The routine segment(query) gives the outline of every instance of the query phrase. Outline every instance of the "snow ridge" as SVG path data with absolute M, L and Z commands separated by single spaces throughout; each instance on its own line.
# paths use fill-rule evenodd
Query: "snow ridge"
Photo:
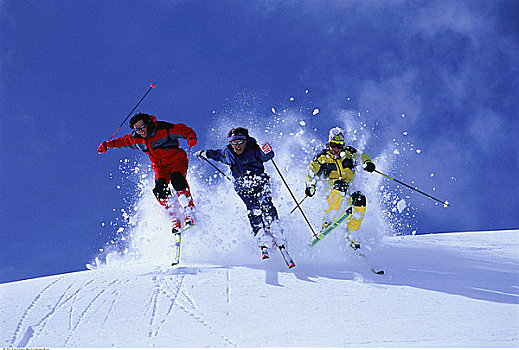
M 249 265 L 193 264 L 175 267 L 140 265 L 99 269 L 37 279 L 1 284 L 0 291 L 4 301 L 0 306 L 0 312 L 4 317 L 0 331 L 0 344 L 11 347 L 356 347 L 364 346 L 375 347 L 518 347 L 519 341 L 517 321 L 519 317 L 519 260 L 516 253 L 519 246 L 519 231 L 505 231 L 427 235 L 384 238 L 377 255 L 370 257 L 387 271 L 385 276 L 374 275 L 355 259 L 331 264 L 302 263 L 292 270 L 285 269 L 280 257 L 273 256 L 271 261 Z

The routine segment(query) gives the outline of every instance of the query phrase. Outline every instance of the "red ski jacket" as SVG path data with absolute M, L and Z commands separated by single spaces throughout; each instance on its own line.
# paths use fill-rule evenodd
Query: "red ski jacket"
M 176 167 L 177 163 L 185 163 L 186 170 L 187 168 L 187 158 L 184 150 L 180 148 L 178 139 L 187 139 L 191 134 L 196 140 L 196 134 L 191 128 L 181 123 L 174 124 L 162 121 L 157 121 L 155 116 L 150 115 L 153 125 L 149 131 L 147 137 L 143 138 L 134 131 L 131 133 L 116 139 L 107 142 L 106 145 L 109 148 L 113 148 L 128 147 L 141 150 L 148 155 L 152 163 L 153 169 L 165 167 L 169 168 Z M 183 168 L 184 164 L 178 164 Z

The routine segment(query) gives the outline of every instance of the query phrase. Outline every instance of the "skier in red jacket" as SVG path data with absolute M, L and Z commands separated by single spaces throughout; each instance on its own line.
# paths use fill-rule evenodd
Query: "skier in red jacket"
M 171 191 L 168 185 L 171 183 L 178 196 L 178 201 L 184 211 L 184 228 L 194 224 L 194 204 L 186 178 L 188 163 L 186 152 L 180 148 L 178 139 L 186 139 L 189 146 L 194 147 L 197 142 L 196 133 L 189 127 L 180 123 L 174 124 L 162 121 L 157 121 L 155 116 L 139 113 L 130 118 L 129 127 L 134 130 L 129 134 L 113 140 L 102 142 L 97 150 L 101 155 L 111 148 L 128 147 L 141 150 L 149 156 L 155 175 L 155 185 L 153 192 L 158 201 L 168 212 L 172 220 L 172 233 L 180 232 L 182 226 L 180 213 L 175 212 Z

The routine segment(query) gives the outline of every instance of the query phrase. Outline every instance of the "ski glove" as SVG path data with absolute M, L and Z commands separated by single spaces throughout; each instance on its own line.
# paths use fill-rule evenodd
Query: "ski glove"
M 376 168 L 374 163 L 370 161 L 368 161 L 363 164 L 363 166 L 364 170 L 371 173 L 371 172 L 375 171 Z
M 264 154 L 268 154 L 268 153 L 272 152 L 272 149 L 269 143 L 267 142 L 262 146 L 262 150 Z
M 99 154 L 104 154 L 107 150 L 108 149 L 107 142 L 105 141 L 103 141 L 99 146 L 97 150 Z
M 104 141 L 99 145 L 98 149 L 98 153 L 101 154 L 105 153 L 107 150 L 115 147 L 115 141 L 111 140 L 112 141 Z
M 309 197 L 311 197 L 315 194 L 316 190 L 315 186 L 307 186 L 305 190 L 305 194 Z
M 187 137 L 187 142 L 190 147 L 192 147 L 196 145 L 197 143 L 197 139 L 195 135 L 191 133 Z
M 206 158 L 206 151 L 204 150 L 199 150 L 201 151 L 197 151 L 194 155 L 199 158 L 202 159 Z

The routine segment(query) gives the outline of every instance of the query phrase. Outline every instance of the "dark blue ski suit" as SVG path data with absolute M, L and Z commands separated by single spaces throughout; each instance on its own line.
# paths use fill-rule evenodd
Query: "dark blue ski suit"
M 235 190 L 246 206 L 248 210 L 248 217 L 254 235 L 256 235 L 260 229 L 264 228 L 268 230 L 270 225 L 273 221 L 278 219 L 278 214 L 276 209 L 273 204 L 270 183 L 270 178 L 265 172 L 263 163 L 275 157 L 273 150 L 267 154 L 263 153 L 254 138 L 248 137 L 245 150 L 239 155 L 233 150 L 231 144 L 222 150 L 214 150 L 210 149 L 206 150 L 206 157 L 221 162 L 230 166 L 232 175 L 235 178 L 234 185 Z

